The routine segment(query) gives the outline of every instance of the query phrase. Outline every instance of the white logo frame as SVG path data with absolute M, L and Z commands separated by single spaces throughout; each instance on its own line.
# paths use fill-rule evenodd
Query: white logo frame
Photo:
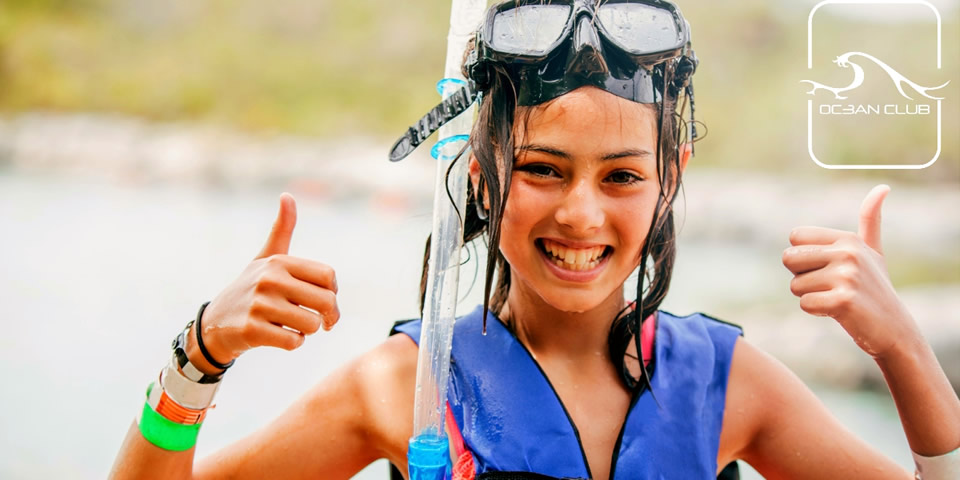
M 900 164 L 890 165 L 886 164 L 862 165 L 841 165 L 825 163 L 819 160 L 813 151 L 813 99 L 807 99 L 807 147 L 810 158 L 819 166 L 826 169 L 833 169 L 852 170 L 856 169 L 897 170 L 917 170 L 926 168 L 936 162 L 940 155 L 942 144 L 942 100 L 937 99 L 937 141 L 936 152 L 932 158 L 924 164 Z M 926 0 L 822 0 L 812 8 L 808 18 L 807 27 L 807 69 L 812 70 L 812 45 L 813 41 L 812 28 L 815 13 L 823 6 L 833 4 L 862 5 L 920 4 L 929 7 L 933 12 L 937 21 L 937 69 L 942 70 L 941 54 L 942 50 L 942 18 L 936 7 Z

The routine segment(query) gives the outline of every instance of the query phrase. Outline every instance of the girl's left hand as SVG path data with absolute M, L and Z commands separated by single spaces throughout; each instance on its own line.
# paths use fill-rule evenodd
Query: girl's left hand
M 861 206 L 858 233 L 817 227 L 797 227 L 790 233 L 791 246 L 785 250 L 782 257 L 783 264 L 795 275 L 790 284 L 791 292 L 800 298 L 800 307 L 809 314 L 831 317 L 838 321 L 861 349 L 875 358 L 884 357 L 899 341 L 918 337 L 918 329 L 912 317 L 898 297 L 889 279 L 881 247 L 881 205 L 891 188 L 885 185 L 878 185 L 869 192 Z

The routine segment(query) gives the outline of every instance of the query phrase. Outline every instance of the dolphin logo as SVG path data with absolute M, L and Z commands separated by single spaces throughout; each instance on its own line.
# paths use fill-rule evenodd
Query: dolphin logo
M 862 67 L 849 59 L 854 56 L 860 56 L 873 62 L 884 70 L 890 77 L 900 94 L 907 99 L 914 100 L 904 92 L 904 84 L 909 85 L 914 91 L 927 98 L 934 100 L 940 100 L 944 97 L 931 96 L 926 92 L 940 89 L 948 85 L 949 81 L 935 87 L 923 87 L 910 80 L 879 59 L 869 54 L 861 52 L 848 52 L 838 57 L 832 62 L 843 68 L 851 67 L 854 71 L 854 79 L 850 84 L 844 87 L 831 87 L 812 80 L 801 80 L 800 82 L 808 82 L 813 88 L 807 94 L 814 95 L 817 90 L 822 89 L 832 92 L 836 99 L 847 99 L 840 93 L 856 89 L 864 82 L 864 72 Z

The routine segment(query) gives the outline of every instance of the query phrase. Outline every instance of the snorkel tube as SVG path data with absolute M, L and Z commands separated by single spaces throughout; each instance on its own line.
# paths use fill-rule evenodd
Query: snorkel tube
M 463 241 L 463 214 L 466 201 L 467 163 L 465 159 L 455 162 L 466 143 L 472 126 L 474 109 L 470 99 L 471 106 L 440 128 L 439 140 L 431 151 L 437 164 L 426 296 L 423 314 L 416 381 L 413 437 L 409 440 L 408 459 L 408 471 L 410 480 L 444 480 L 449 461 L 449 449 L 444 427 L 448 376 L 459 279 L 460 253 Z M 476 30 L 486 6 L 486 0 L 452 0 L 444 77 L 438 84 L 438 90 L 445 100 L 460 91 L 466 83 L 461 73 L 463 54 L 469 38 Z

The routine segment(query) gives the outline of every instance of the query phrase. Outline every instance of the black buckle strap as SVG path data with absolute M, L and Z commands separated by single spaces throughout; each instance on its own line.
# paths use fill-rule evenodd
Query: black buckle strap
M 407 132 L 397 140 L 391 149 L 389 157 L 390 161 L 396 162 L 405 158 L 439 128 L 465 111 L 475 102 L 478 97 L 475 84 L 470 80 L 466 85 L 440 103 L 432 109 L 417 122 L 408 128 Z

